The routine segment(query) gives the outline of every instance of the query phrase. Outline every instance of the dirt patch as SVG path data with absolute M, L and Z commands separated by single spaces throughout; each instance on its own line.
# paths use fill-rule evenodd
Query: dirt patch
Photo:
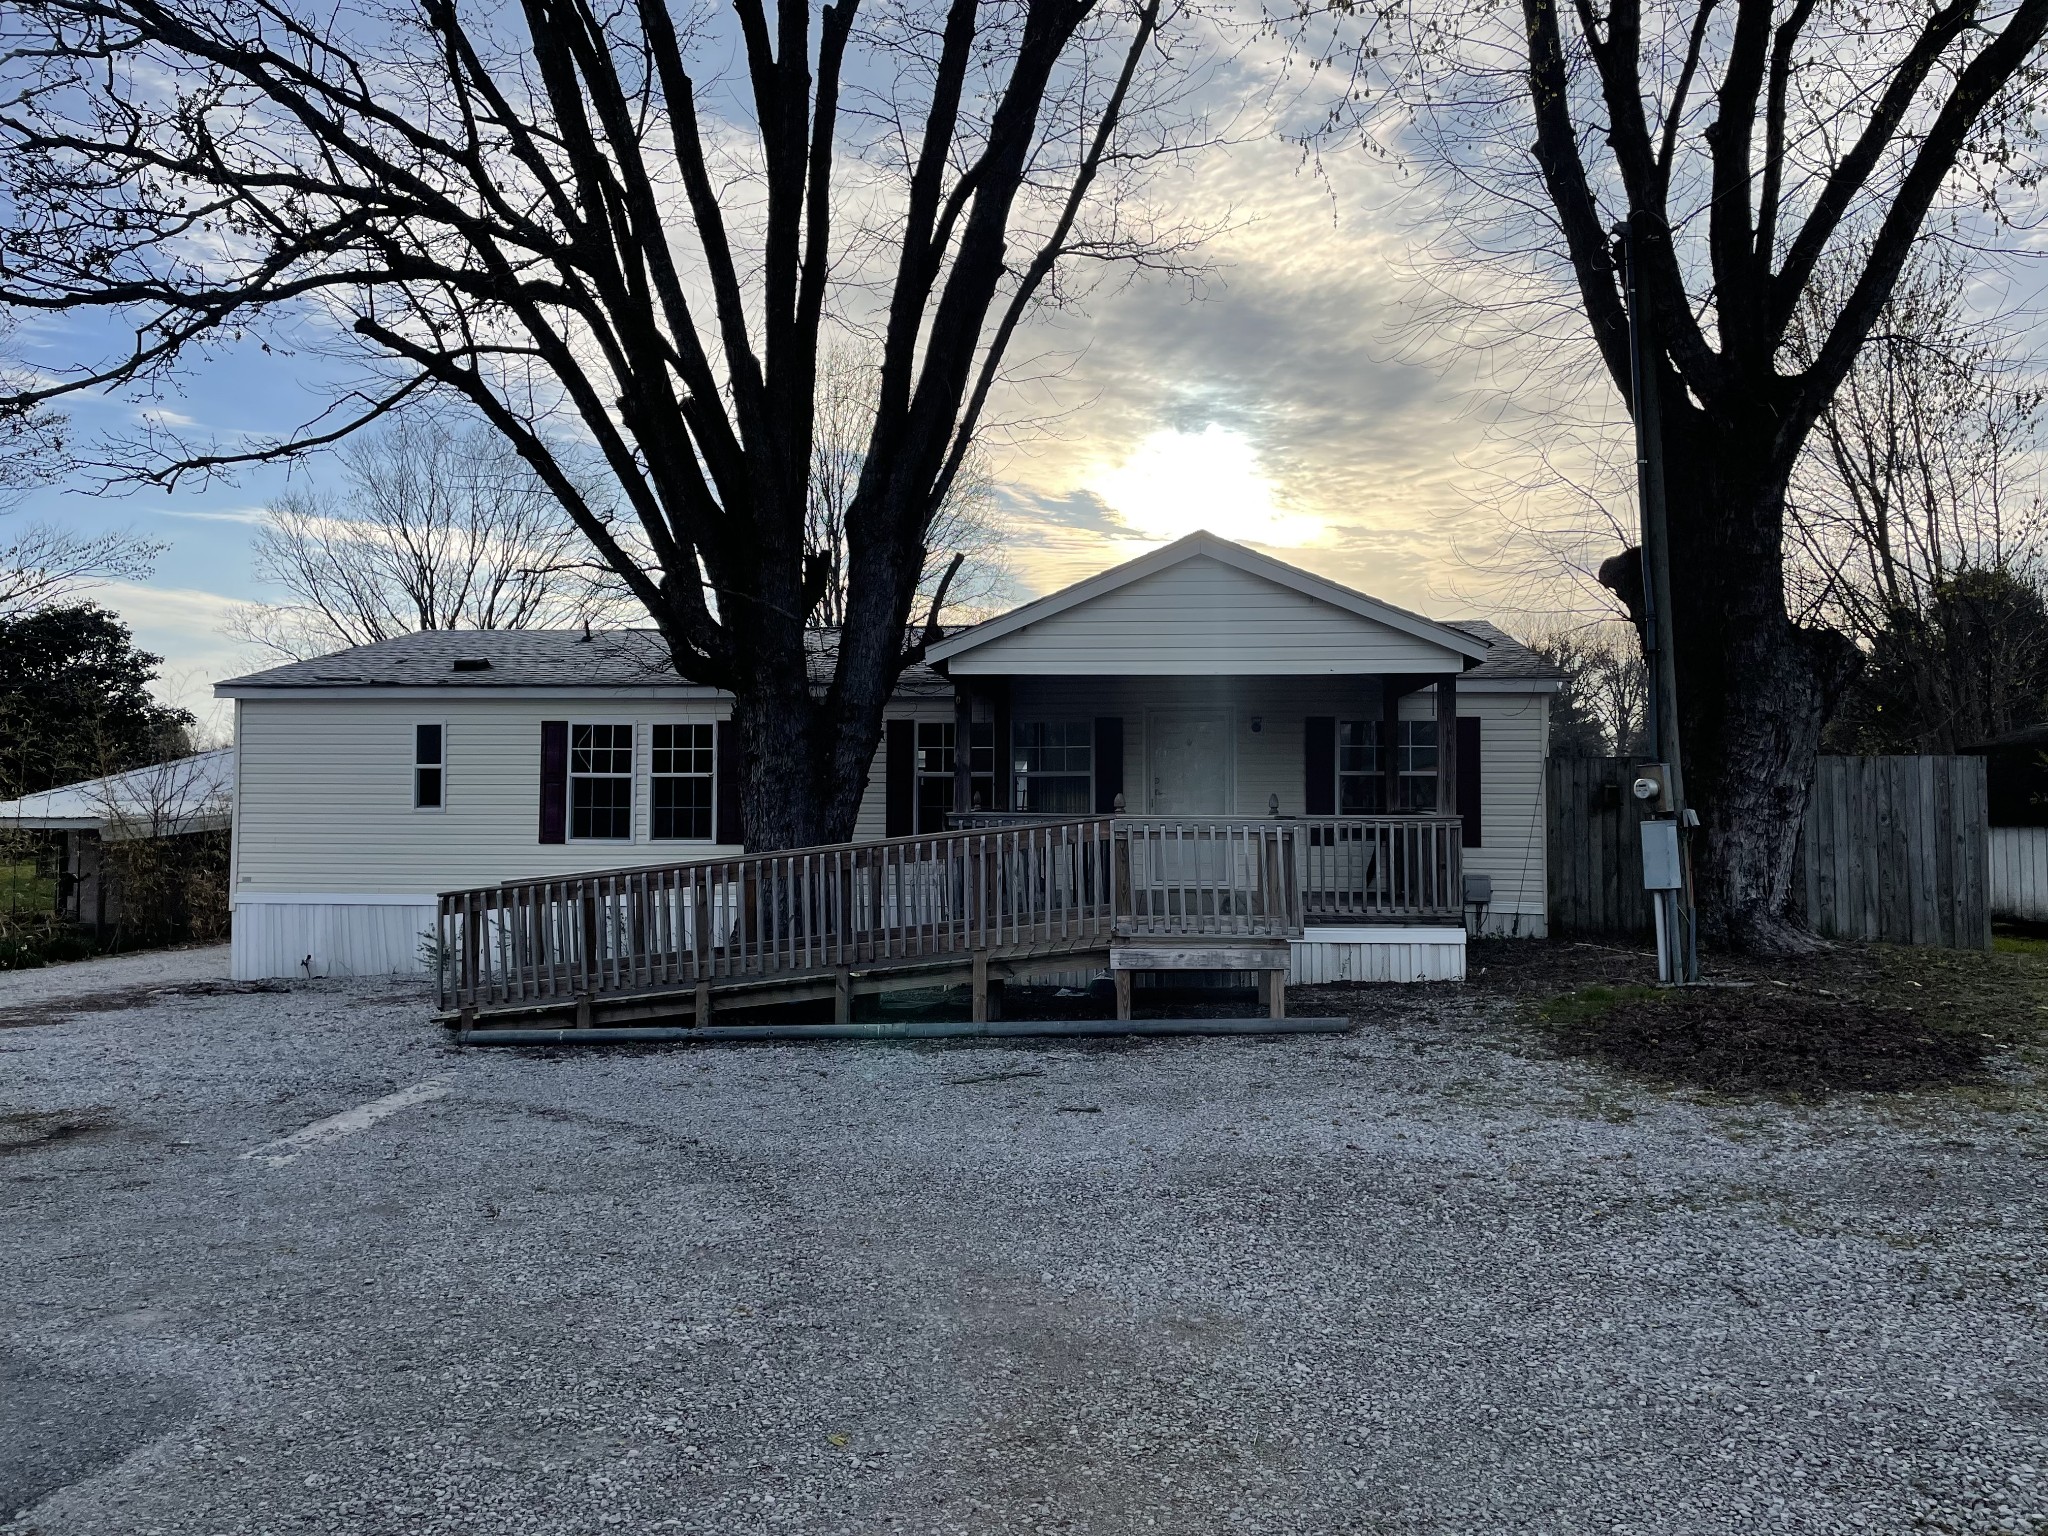
M 154 989 L 157 996 L 203 996 L 289 993 L 292 989 L 290 981 L 275 979 L 251 980 L 223 980 L 211 979 L 164 986 Z M 401 996 L 397 998 L 376 999 L 375 1002 L 408 1001 L 407 997 Z
M 1934 1018 L 1928 1010 L 1821 995 L 1767 984 L 1712 987 L 1668 994 L 1649 987 L 1589 988 L 1543 1005 L 1538 1014 L 1542 1030 L 1557 1050 L 1668 1084 L 1733 1094 L 1818 1099 L 1840 1091 L 1883 1093 L 1961 1086 L 1991 1081 L 1990 1058 L 2005 1043 L 1998 1035 Z
M 117 1124 L 112 1112 L 100 1106 L 55 1111 L 29 1111 L 0 1114 L 0 1157 L 41 1149 L 71 1141 L 108 1134 Z
M 290 984 L 279 981 L 257 981 L 239 982 L 210 980 L 167 985 L 154 984 L 52 997 L 29 1004 L 0 1009 L 0 1030 L 51 1025 L 77 1015 L 117 1012 L 153 1006 L 166 998 L 289 992 Z

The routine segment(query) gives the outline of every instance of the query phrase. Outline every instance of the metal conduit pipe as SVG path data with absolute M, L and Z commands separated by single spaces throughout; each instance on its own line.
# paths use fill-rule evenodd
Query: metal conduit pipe
M 503 1046 L 825 1040 L 914 1040 L 968 1038 L 1057 1038 L 1139 1036 L 1240 1036 L 1344 1033 L 1351 1027 L 1348 1018 L 1235 1018 L 965 1022 L 919 1021 L 820 1024 L 590 1027 L 473 1029 L 456 1034 L 458 1045 Z

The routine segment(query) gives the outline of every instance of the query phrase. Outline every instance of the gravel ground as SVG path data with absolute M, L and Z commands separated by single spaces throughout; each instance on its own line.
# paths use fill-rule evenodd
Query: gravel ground
M 1476 989 L 1414 988 L 1350 1036 L 1119 1044 L 745 1047 L 614 1054 L 452 1053 L 412 988 L 315 983 L 272 994 L 211 988 L 188 957 L 163 974 L 116 960 L 0 981 L 0 1531 L 48 1533 L 719 1532 L 2034 1532 L 2048 1530 L 2045 1101 L 2031 1086 L 1785 1106 L 1671 1094 L 1534 1050 L 1502 999 Z M 399 1107 L 281 1144 L 301 1127 L 411 1088 Z

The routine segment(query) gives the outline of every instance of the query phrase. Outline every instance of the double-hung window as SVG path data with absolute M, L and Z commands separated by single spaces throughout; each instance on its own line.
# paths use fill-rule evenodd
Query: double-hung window
M 1092 721 L 1087 718 L 1045 721 L 1019 721 L 1012 728 L 1013 807 L 1018 811 L 1044 814 L 1085 815 L 1093 813 Z
M 1438 766 L 1437 721 L 1431 720 L 1403 720 L 1399 722 L 1397 765 L 1402 803 L 1400 809 L 1413 812 L 1431 812 L 1437 809 L 1437 780 Z
M 1377 814 L 1382 810 L 1384 797 L 1378 741 L 1378 721 L 1339 721 L 1337 731 L 1337 756 L 1338 813 L 1346 816 Z
M 957 728 L 953 721 L 921 721 L 916 723 L 917 790 L 916 829 L 921 832 L 944 831 L 948 814 L 954 811 L 954 758 Z M 993 802 L 994 754 L 993 724 L 977 721 L 971 725 L 970 745 L 971 807 L 990 808 Z
M 1337 756 L 1338 812 L 1342 815 L 1378 815 L 1386 810 L 1384 767 L 1381 742 L 1383 723 L 1379 721 L 1339 721 L 1337 731 Z M 1395 747 L 1399 787 L 1395 811 L 1424 812 L 1436 810 L 1437 784 L 1437 728 L 1435 720 L 1399 720 Z
M 605 840 L 628 841 L 632 838 L 632 806 L 634 769 L 633 726 L 629 724 L 572 724 L 570 728 L 570 837 L 575 840 Z
M 655 840 L 711 840 L 714 827 L 715 727 L 707 722 L 682 724 L 657 724 L 653 727 L 651 783 L 651 838 Z
M 415 726 L 414 781 L 414 804 L 416 809 L 439 810 L 444 806 L 444 732 L 443 725 L 422 723 Z

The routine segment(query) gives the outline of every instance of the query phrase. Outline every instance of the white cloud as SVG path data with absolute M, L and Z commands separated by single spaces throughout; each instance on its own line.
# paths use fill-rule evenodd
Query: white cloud
M 264 507 L 246 507 L 220 510 L 175 510 L 159 508 L 148 509 L 157 515 L 187 520 L 236 524 L 254 526 L 267 522 L 268 514 Z
M 199 589 L 158 587 L 115 581 L 94 592 L 94 601 L 118 613 L 133 631 L 138 646 L 165 658 L 154 692 L 164 702 L 193 711 L 206 735 L 218 736 L 225 730 L 230 710 L 211 696 L 215 682 L 262 666 L 262 658 L 248 646 L 225 635 L 222 627 L 241 600 Z

